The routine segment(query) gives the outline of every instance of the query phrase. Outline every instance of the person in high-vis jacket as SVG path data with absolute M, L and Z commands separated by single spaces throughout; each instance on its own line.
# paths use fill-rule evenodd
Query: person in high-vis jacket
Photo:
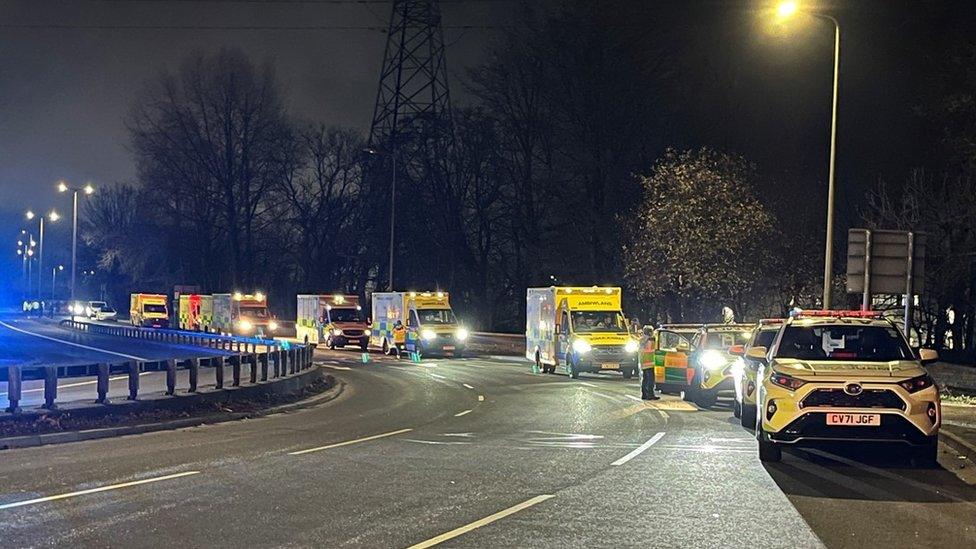
M 397 320 L 394 326 L 393 331 L 394 346 L 397 358 L 400 358 L 405 346 L 407 330 L 401 321 Z
M 655 391 L 656 391 L 655 375 L 653 358 L 654 344 L 653 334 L 650 327 L 644 327 L 642 339 L 641 337 L 640 350 L 642 356 L 651 357 L 649 360 L 641 360 L 640 366 L 642 371 L 641 398 L 644 400 L 660 400 Z

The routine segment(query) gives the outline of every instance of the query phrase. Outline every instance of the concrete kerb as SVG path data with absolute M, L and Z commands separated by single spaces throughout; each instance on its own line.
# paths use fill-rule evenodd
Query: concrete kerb
M 0 450 L 97 439 L 198 426 L 295 411 L 328 402 L 338 397 L 344 391 L 344 383 L 325 374 L 323 369 L 315 367 L 298 375 L 256 385 L 220 390 L 215 390 L 184 395 L 177 398 L 168 397 L 160 393 L 149 395 L 144 400 L 128 401 L 103 405 L 79 404 L 73 403 L 62 406 L 56 411 L 37 410 L 25 411 L 17 416 L 17 420 L 72 414 L 76 417 L 101 417 L 118 414 L 129 414 L 153 410 L 177 410 L 188 405 L 196 405 L 212 403 L 231 403 L 242 398 L 252 398 L 270 395 L 284 395 L 295 392 L 324 377 L 333 379 L 333 385 L 329 390 L 300 401 L 279 405 L 256 411 L 236 413 L 218 413 L 153 423 L 75 431 L 69 431 L 0 438 Z

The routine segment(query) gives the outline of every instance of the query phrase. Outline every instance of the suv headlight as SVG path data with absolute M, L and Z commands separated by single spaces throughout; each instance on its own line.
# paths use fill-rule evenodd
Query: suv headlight
M 332 335 L 337 337 L 342 335 L 343 333 L 341 329 L 335 328 L 336 329 L 332 329 Z
M 437 333 L 430 329 L 423 329 L 421 332 L 421 337 L 425 340 L 431 340 L 436 339 Z
M 705 350 L 699 358 L 699 361 L 704 368 L 708 370 L 718 370 L 724 367 L 728 362 L 727 358 L 720 352 L 715 350 Z
M 464 328 L 459 328 L 456 332 L 455 336 L 458 341 L 464 341 L 468 338 L 469 334 L 468 330 Z
M 241 320 L 238 322 L 238 326 L 240 330 L 246 331 L 250 331 L 253 327 L 252 323 L 248 320 L 244 319 L 246 320 Z
M 578 353 L 582 354 L 587 353 L 592 349 L 591 345 L 587 342 L 581 339 L 573 340 L 572 346 L 574 350 Z
M 807 382 L 785 374 L 780 373 L 773 371 L 770 377 L 770 380 L 773 384 L 791 390 L 796 390 Z
M 910 393 L 914 393 L 930 387 L 934 385 L 934 381 L 928 373 L 914 378 L 900 382 L 899 383 L 902 387 Z
M 636 341 L 632 340 L 628 340 L 624 346 L 625 352 L 630 353 L 635 353 L 639 349 L 639 345 Z

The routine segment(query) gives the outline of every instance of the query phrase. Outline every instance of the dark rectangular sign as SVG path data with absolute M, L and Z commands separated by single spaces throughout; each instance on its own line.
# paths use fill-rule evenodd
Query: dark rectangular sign
M 926 239 L 924 233 L 911 233 L 906 231 L 850 229 L 848 237 L 847 287 L 848 293 L 864 293 L 865 267 L 870 271 L 869 289 L 871 294 L 906 294 L 908 266 L 912 265 L 912 293 L 917 295 L 924 291 L 924 272 Z M 914 253 L 909 257 L 910 247 Z

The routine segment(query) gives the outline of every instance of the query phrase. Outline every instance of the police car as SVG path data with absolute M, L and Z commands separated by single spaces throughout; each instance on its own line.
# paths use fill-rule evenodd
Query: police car
M 758 374 L 756 435 L 759 441 L 759 458 L 765 462 L 780 461 L 783 446 L 807 446 L 836 441 L 896 443 L 910 447 L 919 461 L 928 466 L 936 464 L 941 411 L 938 389 L 924 366 L 937 360 L 936 351 L 923 349 L 915 353 L 894 323 L 871 311 L 800 311 L 784 323 L 769 347 L 754 346 L 745 355 L 762 363 Z

